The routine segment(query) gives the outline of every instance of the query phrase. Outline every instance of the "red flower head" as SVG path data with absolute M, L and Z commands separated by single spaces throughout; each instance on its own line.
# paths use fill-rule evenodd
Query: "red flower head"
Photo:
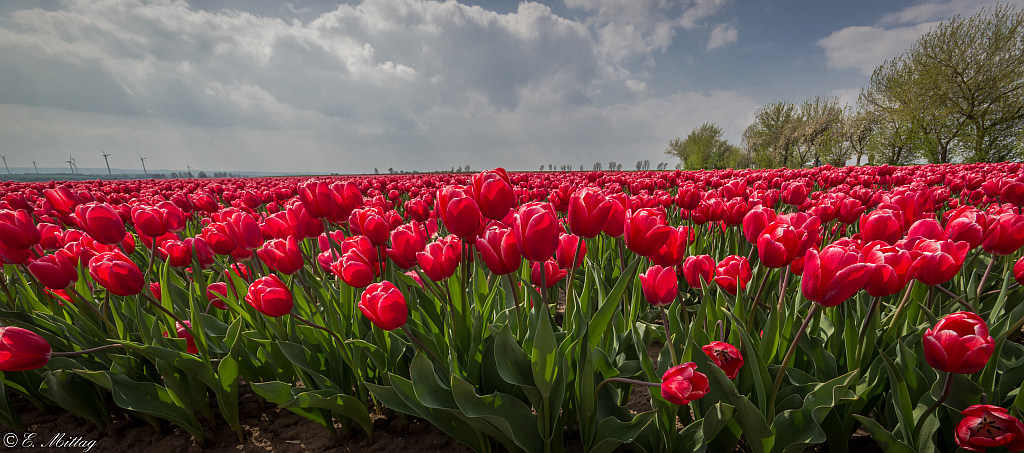
M 136 232 L 143 234 L 150 237 L 158 237 L 163 235 L 168 232 L 164 217 L 164 211 L 154 207 L 137 206 L 132 209 L 132 220 L 135 226 Z
M 75 266 L 67 256 L 68 252 L 59 252 L 45 256 L 28 264 L 28 269 L 30 273 L 38 279 L 41 284 L 47 288 L 54 289 L 63 289 L 69 286 L 78 280 L 78 274 Z
M 990 253 L 1003 256 L 1013 254 L 1024 245 L 1024 215 L 1020 215 L 1012 213 L 1004 213 L 996 218 L 994 222 L 989 225 L 987 235 L 982 244 L 983 250 Z
M 480 211 L 483 216 L 493 220 L 501 220 L 516 204 L 516 198 L 509 178 L 505 170 L 499 167 L 493 170 L 484 171 L 473 176 L 472 181 L 472 191 Z
M 498 226 L 493 226 L 486 229 L 484 233 L 476 241 L 476 247 L 489 270 L 496 275 L 504 275 L 519 270 L 523 259 L 514 235 L 511 229 Z
M 863 213 L 866 209 L 860 200 L 852 197 L 846 197 L 839 203 L 837 214 L 839 221 L 845 224 L 850 225 L 858 221 Z
M 387 248 L 387 254 L 398 267 L 405 270 L 410 269 L 417 264 L 416 254 L 425 250 L 427 237 L 426 232 L 419 224 L 415 223 L 405 224 L 400 226 L 391 233 L 391 248 Z
M 531 202 L 520 206 L 514 218 L 513 229 L 516 241 L 524 258 L 533 262 L 544 262 L 551 258 L 558 247 L 559 227 L 556 215 L 553 208 L 549 203 Z
M 940 223 L 933 218 L 923 218 L 913 223 L 907 232 L 907 237 L 921 237 L 923 238 L 937 240 L 942 238 L 943 229 Z
M 928 285 L 936 285 L 944 283 L 953 278 L 960 270 L 965 260 L 969 247 L 967 242 L 954 242 L 950 240 L 939 241 L 920 239 L 912 239 L 905 243 L 904 248 L 909 250 L 914 261 L 909 271 L 910 276 Z
M 809 300 L 814 301 L 825 307 L 832 307 L 840 304 L 863 288 L 871 274 L 874 265 L 860 262 L 860 255 L 856 249 L 831 244 L 819 253 L 813 249 L 809 250 L 806 255 L 801 283 L 801 289 L 805 297 Z
M 227 310 L 227 305 L 217 297 L 219 296 L 223 298 L 228 298 L 227 285 L 225 282 L 216 282 L 211 284 L 207 288 L 207 292 L 206 294 L 208 299 L 213 306 L 221 310 Z
M 294 302 L 292 294 L 284 284 L 274 273 L 265 277 L 260 278 L 255 281 L 249 286 L 247 295 L 245 297 L 246 302 L 259 312 L 271 317 L 278 317 L 287 314 L 291 311 Z
M 391 230 L 382 210 L 374 207 L 368 207 L 363 209 L 356 209 L 352 211 L 348 219 L 353 235 L 363 235 L 367 237 L 373 245 L 378 246 L 387 243 Z
M 861 251 L 861 262 L 873 265 L 870 275 L 864 287 L 867 293 L 873 297 L 883 297 L 895 294 L 904 288 L 910 276 L 910 270 L 913 260 L 909 252 L 899 248 L 887 245 L 881 241 L 875 241 L 866 245 Z
M 785 222 L 781 221 L 776 221 L 767 225 L 758 237 L 757 248 L 760 261 L 768 268 L 782 268 L 792 263 L 797 258 L 797 249 L 800 244 L 800 238 L 795 229 Z
M 455 186 L 447 186 L 438 192 L 437 205 L 437 212 L 446 228 L 461 239 L 471 238 L 477 234 L 483 226 L 483 219 L 481 210 L 476 201 L 472 198 L 470 190 L 466 188 Z
M 227 232 L 236 245 L 237 249 L 256 249 L 263 245 L 264 241 L 261 229 L 256 221 L 250 214 L 240 211 L 236 211 L 227 217 L 225 223 L 227 227 Z
M 678 278 L 675 271 L 672 267 L 664 267 L 655 265 L 650 267 L 647 271 L 639 276 L 643 293 L 648 302 L 652 305 L 658 306 L 671 304 L 675 299 L 679 292 L 678 283 Z
M 563 269 L 559 267 L 558 263 L 554 260 L 549 260 L 544 263 L 544 280 L 541 279 L 541 263 L 533 262 L 531 269 L 531 281 L 536 287 L 550 288 L 554 286 L 566 276 L 567 272 Z
M 708 286 L 712 282 L 715 275 L 716 265 L 713 258 L 708 255 L 700 255 L 696 256 L 688 256 L 682 265 L 682 272 L 688 285 L 699 290 L 703 286 Z
M 705 374 L 696 371 L 696 363 L 690 362 L 669 368 L 663 375 L 661 389 L 661 397 L 676 405 L 684 405 L 701 398 L 710 391 L 709 382 Z
M 570 197 L 568 208 L 568 219 L 570 230 L 574 234 L 586 238 L 593 238 L 600 234 L 611 213 L 612 203 L 600 189 L 591 187 L 578 190 Z
M 417 262 L 428 277 L 435 281 L 440 281 L 450 277 L 455 273 L 461 261 L 462 248 L 462 244 L 458 237 L 454 235 L 450 235 L 426 245 L 425 250 L 416 254 Z
M 705 354 L 713 361 L 715 365 L 722 369 L 729 379 L 735 379 L 744 362 L 742 355 L 734 345 L 719 341 L 714 341 L 709 344 L 701 347 Z
M 729 255 L 722 260 L 717 264 L 714 280 L 716 284 L 731 295 L 737 295 L 737 288 L 741 291 L 745 289 L 752 276 L 750 265 L 745 257 L 734 255 Z
M 13 249 L 18 250 L 27 250 L 41 241 L 41 236 L 40 231 L 33 222 L 31 216 L 27 211 L 21 210 L 14 211 L 6 210 L 0 210 L 0 242 Z
M 647 257 L 654 253 L 663 246 L 668 239 L 672 228 L 666 225 L 664 215 L 659 211 L 652 208 L 643 208 L 635 211 L 627 211 L 625 219 L 624 236 L 626 246 L 636 254 Z
M 358 307 L 362 313 L 381 329 L 389 331 L 403 326 L 407 321 L 408 311 L 404 295 L 395 285 L 388 281 L 370 284 L 362 294 Z
M 672 267 L 679 265 L 683 260 L 686 253 L 686 248 L 695 241 L 695 235 L 691 227 L 681 226 L 676 228 L 671 228 L 671 233 L 663 246 L 650 256 L 652 263 L 663 266 Z
M 297 194 L 301 202 L 307 213 L 313 217 L 320 219 L 329 216 L 335 209 L 335 202 L 334 195 L 328 183 L 319 181 L 308 181 L 298 186 Z
M 1013 274 L 1015 279 L 1019 284 L 1024 285 L 1024 256 L 1017 260 L 1013 268 Z
M 955 440 L 958 446 L 966 450 L 984 453 L 987 448 L 994 448 L 1005 446 L 1009 452 L 1019 452 L 1024 451 L 1024 423 L 1009 414 L 1007 409 L 998 406 L 988 405 L 973 405 L 962 411 L 963 417 L 955 430 Z
M 749 243 L 756 245 L 759 237 L 768 225 L 776 220 L 776 212 L 770 208 L 761 206 L 756 206 L 749 211 L 744 217 L 742 221 L 743 233 Z
M 134 263 L 119 252 L 105 252 L 97 255 L 90 260 L 88 264 L 90 274 L 94 280 L 113 294 L 121 296 L 132 296 L 140 293 L 145 285 L 144 275 Z
M 345 283 L 354 288 L 363 288 L 372 283 L 373 279 L 381 274 L 381 268 L 378 263 L 376 251 L 368 239 L 364 236 L 354 236 L 345 239 L 341 245 L 341 258 L 331 265 L 331 272 L 343 279 Z M 326 252 L 333 254 L 333 250 Z
M 955 312 L 944 317 L 932 328 L 927 330 L 922 338 L 926 361 L 935 369 L 952 373 L 971 374 L 979 371 L 985 367 L 994 350 L 994 342 L 985 323 L 979 315 L 969 312 Z
M 97 241 L 107 245 L 116 245 L 125 239 L 126 229 L 124 223 L 117 212 L 110 206 L 106 204 L 93 202 L 77 206 L 75 213 L 79 227 Z
M 275 239 L 268 242 L 260 249 L 256 252 L 258 256 L 271 270 L 280 272 L 287 275 L 293 274 L 303 267 L 304 263 L 303 257 L 297 241 L 295 237 L 291 236 L 287 240 Z
M 608 196 L 608 200 L 611 202 L 608 217 L 603 227 L 603 232 L 611 237 L 619 237 L 623 235 L 624 231 L 626 210 L 629 203 L 623 194 L 620 193 Z
M 962 206 L 953 211 L 947 213 L 944 217 L 948 216 L 945 228 L 943 232 L 942 239 L 955 241 L 953 242 L 966 241 L 970 246 L 971 250 L 981 245 L 989 224 L 989 217 L 983 212 L 979 211 L 973 206 L 968 205 Z
M 29 330 L 18 327 L 0 327 L 0 371 L 24 371 L 36 369 L 44 366 L 49 362 L 52 350 L 47 341 L 37 334 Z
M 556 257 L 558 266 L 564 269 L 574 269 L 582 267 L 587 251 L 586 242 L 581 240 L 578 236 L 567 234 L 562 234 L 559 239 L 559 245 L 556 251 Z

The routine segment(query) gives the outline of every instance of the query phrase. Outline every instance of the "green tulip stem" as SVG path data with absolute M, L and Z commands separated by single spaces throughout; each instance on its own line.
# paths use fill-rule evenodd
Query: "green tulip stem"
M 523 321 L 520 304 L 520 296 L 518 291 L 517 284 L 513 279 L 511 273 L 505 275 L 512 293 L 517 317 L 516 330 L 517 328 L 517 339 L 521 338 L 518 331 L 521 329 L 521 325 Z
M 314 323 L 294 313 L 294 312 L 289 313 L 294 319 L 310 327 L 326 332 L 334 338 L 338 342 L 339 348 L 352 368 L 354 373 L 356 372 L 355 365 L 348 353 L 348 350 L 344 347 L 345 343 L 344 340 L 333 331 L 323 326 Z M 276 319 L 280 320 L 280 316 Z
M 542 302 L 547 309 L 546 288 L 546 275 L 545 262 L 538 262 L 539 267 L 540 281 L 538 287 L 540 294 L 541 300 L 536 305 L 538 312 L 540 309 L 540 303 Z
M 665 330 L 666 340 L 666 345 L 669 349 L 672 365 L 673 366 L 677 365 L 678 363 L 672 339 L 672 334 L 669 325 L 669 321 L 668 314 L 664 307 L 659 305 L 662 315 L 662 319 Z
M 953 373 L 947 372 L 942 395 L 931 405 L 930 405 L 918 420 L 915 427 L 912 439 L 917 445 L 921 444 L 919 437 L 922 431 L 922 429 L 928 418 L 948 397 L 951 391 L 953 383 Z
M 962 305 L 970 311 L 976 313 L 978 311 L 966 300 L 966 295 L 958 295 L 939 285 L 933 287 L 937 289 L 941 292 L 952 298 L 953 298 L 953 302 L 956 302 Z M 992 292 L 981 295 L 983 296 L 993 293 Z
M 403 324 L 401 327 L 403 331 L 404 331 L 416 348 L 428 355 L 434 363 L 442 366 L 446 366 L 446 362 L 443 362 L 428 349 L 412 332 L 409 328 L 407 324 Z
M 784 272 L 784 277 L 781 283 L 779 300 L 777 306 L 777 313 L 782 313 L 783 305 L 785 298 L 786 290 L 788 286 L 790 277 L 792 273 L 787 266 Z
M 718 331 L 719 335 L 719 341 L 724 343 L 725 341 L 725 337 L 724 324 L 723 320 L 718 320 L 716 323 L 716 327 Z
M 120 344 L 111 344 L 93 348 L 79 351 L 59 352 L 52 352 L 50 357 L 64 357 L 71 356 L 88 354 L 110 349 L 119 348 L 123 348 L 127 346 Z
M 649 382 L 617 377 L 613 377 L 604 380 L 598 384 L 596 388 L 594 393 L 597 394 L 600 389 L 604 385 L 609 382 L 621 382 L 633 385 L 640 385 L 650 387 L 661 387 L 661 384 L 651 383 Z
M 909 300 L 914 284 L 914 279 L 909 279 L 906 285 L 906 289 L 904 293 L 904 296 L 901 301 L 894 313 L 890 316 L 890 320 L 889 324 L 886 329 L 886 334 L 895 327 L 896 320 L 905 308 Z
M 108 330 L 109 333 L 114 334 L 118 331 L 113 324 L 107 319 L 108 318 L 88 300 L 75 289 L 74 285 L 72 285 L 67 287 L 66 291 L 69 291 L 73 294 L 78 297 L 82 304 L 88 307 L 90 311 L 94 313 L 104 324 Z
M 870 307 L 861 329 L 860 330 L 859 338 L 863 340 L 869 327 L 875 312 L 880 304 L 881 297 L 875 297 Z M 862 348 L 863 346 L 862 342 L 858 342 L 856 358 L 856 365 L 859 367 L 863 352 Z
M 165 313 L 172 318 L 175 322 L 186 330 L 194 339 L 198 339 L 190 325 L 185 323 L 182 319 L 162 305 L 163 304 L 148 294 L 144 291 L 140 294 L 150 301 L 152 305 Z M 198 348 L 200 346 L 201 342 L 197 341 L 196 343 Z M 205 350 L 205 346 L 201 347 Z
M 993 266 L 996 260 L 994 255 L 990 260 L 982 277 L 978 284 L 976 295 L 976 299 L 979 306 L 980 306 L 982 293 L 985 284 Z
M 756 307 L 757 307 L 764 289 L 771 273 L 765 268 L 765 273 L 762 279 L 757 292 L 751 304 L 751 309 L 747 319 L 746 326 L 749 332 L 752 333 L 753 326 L 752 325 L 755 319 L 756 313 Z
M 769 398 L 767 407 L 768 415 L 766 419 L 774 419 L 775 411 L 775 401 L 790 362 L 795 354 L 799 342 L 811 321 L 820 309 L 821 305 L 815 303 L 806 316 L 791 344 L 784 358 L 774 383 L 772 391 Z

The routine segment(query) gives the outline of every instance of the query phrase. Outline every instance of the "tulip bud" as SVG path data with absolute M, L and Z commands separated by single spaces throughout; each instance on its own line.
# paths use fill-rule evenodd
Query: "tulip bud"
M 489 270 L 496 275 L 505 275 L 519 270 L 523 259 L 514 234 L 511 229 L 498 227 L 489 227 L 476 241 L 476 247 Z
M 750 265 L 745 257 L 734 255 L 730 255 L 720 261 L 716 267 L 714 280 L 716 284 L 729 294 L 732 295 L 737 295 L 737 289 L 741 291 L 745 289 L 752 276 Z
M 124 239 L 126 234 L 126 228 L 118 213 L 110 206 L 106 204 L 93 202 L 78 206 L 74 212 L 79 226 L 95 240 L 106 245 L 116 245 Z
M 59 252 L 51 255 L 47 255 L 28 264 L 28 269 L 31 274 L 36 277 L 43 286 L 52 289 L 63 289 L 67 287 L 78 280 L 78 275 L 76 267 L 71 262 L 64 253 Z
M 643 293 L 648 302 L 652 305 L 659 306 L 671 304 L 675 299 L 679 292 L 677 275 L 673 268 L 655 265 L 650 267 L 647 271 L 639 276 Z
M 259 312 L 271 317 L 278 317 L 289 313 L 292 309 L 294 303 L 292 294 L 280 279 L 276 275 L 272 274 L 265 277 L 260 278 L 255 281 L 249 286 L 247 295 L 245 297 L 246 302 Z
M 934 327 L 927 330 L 922 338 L 926 361 L 935 369 L 952 373 L 972 374 L 984 368 L 993 353 L 995 340 L 989 335 L 989 329 L 980 316 L 971 312 L 956 312 L 943 317 Z
M 701 398 L 710 391 L 708 377 L 702 373 L 696 371 L 696 363 L 690 362 L 669 368 L 663 375 L 661 387 L 661 394 L 663 398 L 676 405 L 684 405 Z
M 531 262 L 545 262 L 553 256 L 558 246 L 559 228 L 554 210 L 549 203 L 532 202 L 520 205 L 513 222 L 513 231 L 523 257 Z
M 642 256 L 649 256 L 663 246 L 671 233 L 671 227 L 665 225 L 664 217 L 657 210 L 650 208 L 643 208 L 636 211 L 627 211 L 625 219 L 624 236 L 626 246 L 635 253 Z
M 554 286 L 566 276 L 567 272 L 558 265 L 556 261 L 549 260 L 543 263 L 544 269 L 544 280 L 541 279 L 541 263 L 533 262 L 531 269 L 531 281 L 535 286 L 545 288 L 550 288 Z
M 585 188 L 577 191 L 570 198 L 568 205 L 568 219 L 570 230 L 574 234 L 586 238 L 593 238 L 600 234 L 611 213 L 612 204 L 601 190 L 596 188 Z
M 119 252 L 105 252 L 97 255 L 90 260 L 88 264 L 90 274 L 94 280 L 113 294 L 121 296 L 133 296 L 140 293 L 145 285 L 145 279 L 139 268 L 130 260 Z
M 861 290 L 871 275 L 873 265 L 860 262 L 860 256 L 858 252 L 838 245 L 830 245 L 819 253 L 813 248 L 807 252 L 801 279 L 801 289 L 804 296 L 809 300 L 814 301 L 825 307 L 832 307 L 838 305 Z
M 358 304 L 360 311 L 376 325 L 383 330 L 389 331 L 403 326 L 407 321 L 408 311 L 404 295 L 395 285 L 388 281 L 370 284 L 364 291 Z
M 52 351 L 50 345 L 39 335 L 29 330 L 18 327 L 0 327 L 0 371 L 26 371 L 35 369 L 45 366 L 51 357 Z

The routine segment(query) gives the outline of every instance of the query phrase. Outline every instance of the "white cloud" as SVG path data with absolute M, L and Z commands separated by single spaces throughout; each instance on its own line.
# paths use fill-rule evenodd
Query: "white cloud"
M 835 89 L 830 92 L 831 95 L 839 98 L 839 103 L 840 107 L 848 106 L 852 108 L 856 108 L 857 102 L 861 89 L 856 87 L 855 89 Z
M 946 20 L 958 14 L 967 17 L 979 12 L 986 7 L 994 6 L 997 2 L 989 0 L 953 0 L 944 2 L 930 2 L 922 3 L 885 15 L 873 26 L 852 26 L 841 29 L 818 41 L 817 44 L 825 49 L 827 67 L 840 69 L 851 68 L 860 70 L 862 74 L 870 75 L 875 68 L 886 60 L 903 54 L 917 39 L 942 20 Z
M 737 33 L 738 35 L 737 29 L 731 24 L 723 23 L 715 26 L 710 35 L 707 49 L 710 50 L 715 48 L 724 46 L 729 43 L 736 42 L 738 38 Z
M 134 152 L 149 156 L 151 168 L 180 168 L 183 160 L 217 170 L 275 169 L 282 171 L 368 171 L 375 167 L 426 170 L 469 163 L 478 168 L 494 164 L 522 169 L 533 168 L 535 160 L 617 159 L 625 148 L 656 159 L 668 140 L 712 118 L 738 135 L 756 104 L 736 92 L 678 93 L 659 100 L 649 99 L 643 66 L 654 51 L 672 43 L 674 28 L 707 17 L 722 4 L 716 1 L 679 5 L 657 0 L 638 3 L 608 0 L 591 9 L 591 18 L 583 21 L 560 17 L 545 5 L 523 1 L 513 13 L 503 14 L 449 0 L 366 0 L 354 5 L 343 4 L 310 20 L 286 20 L 235 10 L 209 11 L 194 8 L 182 0 L 66 0 L 58 10 L 21 10 L 0 18 L 0 125 L 0 140 L 12 155 L 58 164 L 69 151 L 102 146 L 126 167 L 136 164 Z

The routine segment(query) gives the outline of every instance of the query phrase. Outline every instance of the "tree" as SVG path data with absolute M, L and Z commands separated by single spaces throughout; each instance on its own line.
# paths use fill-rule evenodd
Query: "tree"
M 712 123 L 706 123 L 696 128 L 683 140 L 678 137 L 670 141 L 669 147 L 665 150 L 665 154 L 679 158 L 683 168 L 687 170 L 732 168 L 739 165 L 741 150 L 722 139 L 723 131 L 720 127 Z M 645 161 L 646 167 L 649 168 L 649 161 Z M 638 167 L 642 164 L 638 161 Z
M 747 153 L 752 156 L 755 164 L 761 168 L 789 167 L 794 168 L 804 165 L 793 154 L 800 140 L 801 118 L 796 104 L 785 101 L 774 101 L 756 111 L 754 122 L 743 132 L 743 141 Z
M 862 158 L 867 154 L 867 144 L 875 129 L 877 121 L 877 117 L 870 112 L 866 111 L 858 111 L 855 113 L 849 113 L 844 116 L 843 133 L 845 142 L 848 144 L 852 155 L 856 156 L 856 161 L 855 165 L 860 166 Z
M 797 161 L 801 164 L 813 161 L 816 166 L 824 160 L 831 162 L 843 162 L 839 165 L 844 165 L 847 159 L 842 157 L 843 146 L 841 129 L 842 125 L 843 111 L 839 104 L 839 98 L 834 96 L 816 96 L 803 102 L 800 107 L 800 127 L 797 133 L 800 145 L 796 148 L 797 154 Z

